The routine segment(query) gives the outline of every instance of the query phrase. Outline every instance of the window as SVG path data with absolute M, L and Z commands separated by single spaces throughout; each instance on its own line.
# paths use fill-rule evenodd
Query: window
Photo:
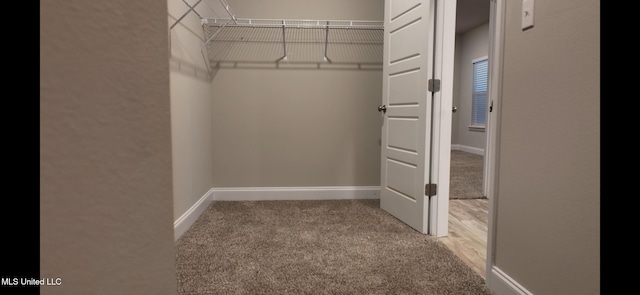
M 473 70 L 472 103 L 472 114 L 470 130 L 483 131 L 486 125 L 487 107 L 488 85 L 488 59 L 485 57 L 473 61 Z

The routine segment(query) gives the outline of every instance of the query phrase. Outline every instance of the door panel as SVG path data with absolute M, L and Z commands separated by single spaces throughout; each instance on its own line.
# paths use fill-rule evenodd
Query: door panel
M 402 93 L 402 95 L 395 95 L 389 98 L 389 105 L 418 104 L 419 98 L 420 96 L 419 89 L 414 86 L 419 82 L 420 74 L 419 70 L 413 70 L 401 73 L 390 77 L 389 88 L 390 86 L 389 92 L 394 93 Z
M 416 196 L 415 187 L 416 187 L 415 178 L 411 178 L 401 177 L 404 175 L 410 175 L 416 173 L 415 169 L 417 169 L 416 165 L 410 164 L 411 163 L 402 162 L 388 158 L 387 166 L 388 176 L 388 182 L 389 184 L 387 188 L 399 195 L 415 201 L 415 194 Z
M 422 1 L 416 0 L 408 1 L 397 0 L 390 3 L 389 2 L 390 14 L 390 19 L 395 19 L 400 15 L 405 13 L 415 7 L 422 4 Z
M 417 135 L 419 127 L 419 121 L 417 117 L 390 117 L 387 119 L 388 125 L 388 142 L 387 147 L 396 149 L 413 154 L 416 154 L 418 148 Z
M 429 178 L 429 168 L 431 112 L 430 95 L 427 88 L 427 83 L 433 72 L 433 2 L 422 0 L 411 1 L 401 0 L 385 0 L 385 23 L 383 73 L 383 104 L 387 105 L 382 128 L 381 175 L 381 208 L 420 232 L 427 233 L 428 228 L 429 200 L 424 194 L 424 188 Z

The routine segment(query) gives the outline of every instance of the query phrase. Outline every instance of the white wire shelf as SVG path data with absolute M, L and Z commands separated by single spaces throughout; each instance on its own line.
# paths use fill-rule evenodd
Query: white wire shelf
M 170 31 L 188 14 L 193 12 L 200 18 L 205 37 L 201 48 L 201 52 L 210 73 L 222 63 L 229 62 L 236 63 L 288 63 L 337 64 L 382 65 L 384 23 L 380 21 L 356 20 L 312 20 L 290 19 L 255 19 L 237 18 L 225 0 L 181 0 L 189 9 L 170 27 Z
M 247 19 L 207 18 L 202 18 L 202 24 L 214 27 L 222 27 L 226 26 L 231 27 L 244 27 L 267 28 L 296 28 L 335 29 L 383 30 L 383 21 L 366 21 L 344 20 L 298 20 L 276 19 Z
M 210 64 L 227 61 L 262 62 L 321 63 L 373 64 L 382 64 L 383 36 L 383 21 L 321 20 L 288 20 L 266 19 L 231 19 L 203 18 L 202 23 L 205 34 L 206 41 L 203 47 L 207 50 Z

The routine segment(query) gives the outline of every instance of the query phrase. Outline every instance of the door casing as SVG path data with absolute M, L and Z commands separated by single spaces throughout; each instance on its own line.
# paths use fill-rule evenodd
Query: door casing
M 433 106 L 432 159 L 430 173 L 432 177 L 432 183 L 438 184 L 437 194 L 430 198 L 430 225 L 429 234 L 438 237 L 448 236 L 448 230 L 450 167 L 451 147 L 452 119 L 452 112 L 454 81 L 455 42 L 456 12 L 456 1 L 436 0 L 436 4 L 434 64 L 434 77 L 441 81 L 440 91 L 434 93 Z

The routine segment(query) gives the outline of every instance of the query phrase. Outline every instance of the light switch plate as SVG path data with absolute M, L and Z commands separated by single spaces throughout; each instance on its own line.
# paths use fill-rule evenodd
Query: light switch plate
M 526 30 L 532 28 L 534 25 L 534 0 L 523 0 L 522 3 L 522 30 Z

